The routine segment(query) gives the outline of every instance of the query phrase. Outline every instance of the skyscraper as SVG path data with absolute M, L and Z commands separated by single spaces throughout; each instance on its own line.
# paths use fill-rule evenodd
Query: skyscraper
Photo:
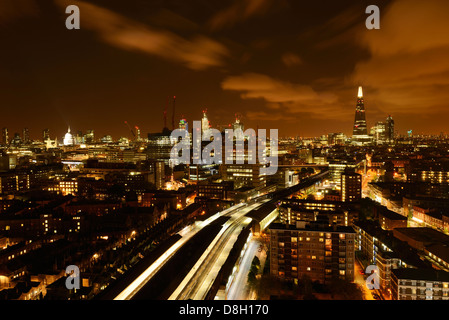
M 203 110 L 203 116 L 201 122 L 201 126 L 202 136 L 208 136 L 210 131 L 210 126 L 209 121 L 207 115 L 207 110 Z
M 85 135 L 84 134 L 85 143 L 93 143 L 94 141 L 94 130 L 90 129 L 88 130 L 87 131 Z
M 47 128 L 43 130 L 43 140 L 44 142 L 50 139 L 50 132 L 48 128 Z
M 381 121 L 378 121 L 371 129 L 371 134 L 375 143 L 380 144 L 381 144 L 385 143 L 387 139 L 386 134 L 386 123 Z
M 6 127 L 2 129 L 2 144 L 4 145 L 8 145 L 9 143 L 8 130 Z
M 367 133 L 367 129 L 364 103 L 362 87 L 359 85 L 358 91 L 358 95 L 355 116 L 353 130 L 353 141 L 360 143 L 366 142 L 370 139 Z
M 388 143 L 392 143 L 394 140 L 394 121 L 391 116 L 392 115 L 389 115 L 386 120 L 385 127 L 385 131 L 386 139 Z
M 22 135 L 23 143 L 25 143 L 26 144 L 30 142 L 29 129 L 25 127 L 22 132 L 23 133 Z

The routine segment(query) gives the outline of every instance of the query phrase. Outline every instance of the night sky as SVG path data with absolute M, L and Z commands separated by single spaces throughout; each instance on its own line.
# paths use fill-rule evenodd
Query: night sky
M 392 114 L 399 135 L 411 129 L 416 133 L 437 134 L 448 131 L 449 107 L 449 1 L 395 0 L 387 1 L 217 0 L 0 0 L 0 96 L 1 114 L 0 127 L 8 127 L 10 136 L 28 126 L 32 139 L 41 139 L 43 128 L 49 128 L 51 138 L 62 138 L 69 124 L 73 132 L 95 129 L 96 138 L 110 133 L 115 140 L 121 136 L 132 137 L 123 121 L 140 127 L 143 137 L 149 132 L 161 132 L 163 125 L 163 114 L 167 97 L 176 95 L 176 126 L 182 114 L 189 122 L 201 119 L 201 111 L 207 108 L 211 126 L 224 125 L 234 122 L 234 113 L 240 113 L 246 128 L 277 128 L 280 136 L 313 136 L 335 132 L 352 133 L 358 85 L 363 85 L 368 128 Z M 79 5 L 81 13 L 81 30 L 67 30 L 65 8 L 71 4 Z M 380 30 L 367 30 L 365 8 L 372 3 L 380 7 Z M 167 119 L 171 128 L 171 104 Z

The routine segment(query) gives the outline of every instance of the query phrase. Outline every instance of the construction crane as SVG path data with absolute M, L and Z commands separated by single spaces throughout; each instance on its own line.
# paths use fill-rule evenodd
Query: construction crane
M 136 134 L 135 133 L 130 126 L 127 121 L 124 121 L 124 122 L 127 126 L 131 132 L 133 136 L 134 140 L 136 138 Z
M 137 135 L 137 141 L 141 141 L 140 130 L 141 129 L 137 126 L 135 126 L 136 131 Z

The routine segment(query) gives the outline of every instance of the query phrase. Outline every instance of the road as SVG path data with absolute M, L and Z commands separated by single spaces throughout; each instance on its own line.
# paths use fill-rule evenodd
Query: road
M 216 277 L 220 269 L 228 257 L 229 253 L 242 230 L 245 227 L 251 222 L 250 218 L 244 217 L 248 212 L 260 206 L 269 200 L 263 200 L 263 201 L 240 209 L 229 214 L 230 218 L 223 226 L 221 230 L 197 262 L 178 287 L 169 298 L 169 300 L 185 300 L 189 299 L 196 300 L 203 300 L 206 296 Z
M 357 284 L 362 288 L 364 296 L 363 300 L 375 300 L 372 295 L 371 290 L 367 289 L 365 277 L 361 273 L 362 269 L 363 270 L 359 263 L 357 259 L 356 260 L 354 271 L 355 271 L 354 282 Z

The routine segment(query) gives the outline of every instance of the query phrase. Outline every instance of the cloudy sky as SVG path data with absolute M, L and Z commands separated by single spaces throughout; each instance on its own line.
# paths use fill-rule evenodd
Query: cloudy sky
M 176 124 L 183 115 L 189 122 L 200 119 L 202 110 L 207 109 L 212 127 L 232 123 L 237 112 L 247 128 L 278 128 L 280 136 L 313 136 L 334 132 L 352 133 L 358 85 L 363 85 L 368 127 L 392 114 L 399 135 L 412 128 L 415 133 L 433 133 L 448 132 L 449 106 L 449 0 L 312 1 L 278 0 L 0 0 L 0 103 L 2 107 L 1 127 L 8 127 L 11 134 L 28 126 L 32 138 L 40 139 L 42 130 L 49 127 L 52 137 L 62 137 L 69 124 L 74 131 L 94 129 L 98 137 L 110 133 L 114 138 L 131 135 L 123 121 L 140 127 L 143 134 L 161 131 L 167 96 L 176 96 Z M 72 4 L 78 5 L 81 15 L 81 30 L 69 30 L 65 27 L 66 7 Z M 374 3 L 381 9 L 380 30 L 367 30 L 365 7 Z M 170 104 L 167 123 L 170 128 L 172 115 Z

